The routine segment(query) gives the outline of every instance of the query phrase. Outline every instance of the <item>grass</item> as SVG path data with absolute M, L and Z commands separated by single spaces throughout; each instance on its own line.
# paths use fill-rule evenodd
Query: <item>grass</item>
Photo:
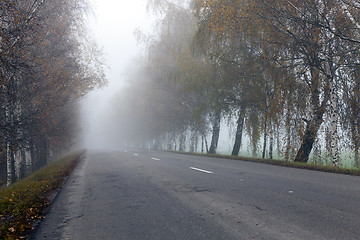
M 213 154 L 196 153 L 182 152 L 173 151 L 173 152 L 183 154 L 211 157 L 238 160 L 253 162 L 268 164 L 286 167 L 296 168 L 303 169 L 318 171 L 325 172 L 341 174 L 357 176 L 360 176 L 360 169 L 348 168 L 337 167 L 325 165 L 321 165 L 312 163 L 308 163 L 294 162 L 278 160 L 270 159 L 255 158 L 236 156 Z
M 50 203 L 49 196 L 56 190 L 60 189 L 66 179 L 81 159 L 85 151 L 79 151 L 62 158 L 48 165 L 26 178 L 15 183 L 9 187 L 0 189 L 0 239 L 25 239 L 33 230 L 35 223 L 44 218 L 45 211 L 49 207 Z

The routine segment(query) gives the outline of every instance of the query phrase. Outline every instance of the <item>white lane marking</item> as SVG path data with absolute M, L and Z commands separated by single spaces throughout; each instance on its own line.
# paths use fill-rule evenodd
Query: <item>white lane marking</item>
M 135 154 L 132 155 L 137 156 L 139 155 L 135 153 Z
M 201 169 L 192 167 L 190 167 L 190 169 L 201 172 L 209 174 L 213 174 L 213 172 Z
M 151 159 L 156 161 L 160 161 L 161 160 L 157 158 L 153 158 L 153 156 Z

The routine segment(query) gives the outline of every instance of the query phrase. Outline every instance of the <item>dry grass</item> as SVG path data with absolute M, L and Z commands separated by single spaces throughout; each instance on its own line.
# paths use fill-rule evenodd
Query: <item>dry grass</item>
M 174 152 L 176 153 L 187 154 L 191 155 L 211 157 L 237 160 L 262 163 L 286 167 L 297 168 L 318 171 L 327 172 L 331 173 L 344 174 L 349 175 L 360 176 L 360 169 L 356 169 L 344 168 L 337 167 L 325 165 L 321 165 L 310 163 L 305 163 L 285 161 L 269 159 L 254 158 L 235 156 L 211 154 L 193 153 L 183 152 Z
M 66 179 L 81 159 L 85 151 L 80 151 L 62 158 L 48 165 L 26 178 L 15 183 L 9 187 L 3 188 L 0 191 L 0 239 L 23 239 L 34 229 L 34 224 L 43 218 L 46 210 L 50 204 L 49 199 L 50 194 L 55 190 L 60 189 Z

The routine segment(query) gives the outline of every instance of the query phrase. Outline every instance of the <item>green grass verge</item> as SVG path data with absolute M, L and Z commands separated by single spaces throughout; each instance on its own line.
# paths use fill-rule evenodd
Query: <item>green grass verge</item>
M 185 152 L 169 151 L 171 152 L 198 156 L 202 156 L 220 158 L 230 159 L 235 160 L 239 160 L 253 162 L 262 163 L 280 166 L 287 167 L 303 169 L 318 171 L 333 173 L 351 175 L 356 176 L 360 176 L 360 169 L 346 168 L 336 167 L 332 166 L 309 163 L 294 162 L 278 160 L 269 159 L 253 158 L 237 156 L 222 155 L 216 154 L 193 153 Z
M 85 151 L 80 151 L 64 157 L 48 165 L 26 178 L 15 183 L 9 187 L 7 187 L 0 189 L 0 239 L 24 239 L 34 229 L 34 224 L 43 218 L 46 210 L 50 204 L 49 197 L 53 192 L 61 187 L 65 180 L 70 174 L 82 157 Z

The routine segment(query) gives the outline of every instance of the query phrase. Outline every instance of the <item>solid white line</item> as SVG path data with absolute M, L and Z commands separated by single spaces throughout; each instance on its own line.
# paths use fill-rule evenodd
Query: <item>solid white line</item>
M 151 158 L 151 159 L 156 161 L 160 161 L 160 159 L 156 158 Z
M 190 169 L 202 172 L 205 173 L 212 174 L 214 173 L 206 170 L 205 170 L 197 168 L 191 167 L 190 168 Z

